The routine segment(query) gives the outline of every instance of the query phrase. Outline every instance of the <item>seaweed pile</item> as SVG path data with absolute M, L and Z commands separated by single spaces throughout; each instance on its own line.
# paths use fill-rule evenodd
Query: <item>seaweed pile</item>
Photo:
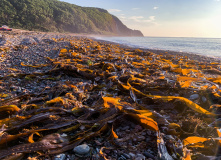
M 118 45 L 101 42 L 81 37 L 76 37 L 72 39 L 51 39 L 48 45 L 52 43 L 67 42 L 65 47 L 57 49 L 59 56 L 54 58 L 46 57 L 44 62 L 38 64 L 21 61 L 19 65 L 11 66 L 11 73 L 0 77 L 0 159 L 27 159 L 31 160 L 38 159 L 116 159 L 120 160 L 131 159 L 160 159 L 164 160 L 181 159 L 185 160 L 198 159 L 215 159 L 221 156 L 220 146 L 221 142 L 221 132 L 220 128 L 221 102 L 220 90 L 221 78 L 220 63 L 205 59 L 193 60 L 188 56 L 178 54 L 174 55 L 164 52 L 158 54 L 148 51 L 143 51 L 139 49 L 123 48 Z M 10 50 L 25 50 L 23 46 L 17 46 Z M 2 55 L 8 53 L 2 48 Z M 21 72 L 27 69 L 34 72 Z M 27 47 L 35 47 L 35 43 Z

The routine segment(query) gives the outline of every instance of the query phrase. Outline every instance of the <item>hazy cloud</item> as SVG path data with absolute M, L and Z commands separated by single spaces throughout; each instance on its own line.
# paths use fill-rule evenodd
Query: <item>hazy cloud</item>
M 143 22 L 154 23 L 155 19 L 155 16 L 149 16 L 149 19 L 144 20 Z
M 142 16 L 133 16 L 128 18 L 131 20 L 133 20 L 137 22 L 141 22 L 144 17 Z
M 126 18 L 125 14 L 119 14 L 118 17 L 119 19 L 120 17 L 121 21 L 128 21 L 127 16 Z
M 156 10 L 160 7 L 154 6 L 156 7 L 153 7 L 154 10 Z
M 119 17 L 124 21 L 134 21 L 138 24 L 147 25 L 147 26 L 154 25 L 158 25 L 158 22 L 157 24 L 155 16 L 149 16 L 148 19 L 142 16 L 134 16 L 130 17 L 127 19 L 126 17 L 122 16 L 123 17 Z
M 132 8 L 132 10 L 139 10 L 141 8 Z
M 121 10 L 117 9 L 108 9 L 108 12 L 112 13 L 121 12 Z
M 148 19 L 146 19 L 142 16 L 133 16 L 128 18 L 130 20 L 131 20 L 142 23 L 155 23 L 155 16 L 149 16 Z

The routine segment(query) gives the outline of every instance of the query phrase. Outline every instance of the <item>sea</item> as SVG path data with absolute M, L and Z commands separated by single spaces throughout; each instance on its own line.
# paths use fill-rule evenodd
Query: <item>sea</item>
M 194 38 L 178 37 L 180 38 L 174 37 L 95 37 L 96 39 L 108 41 L 117 43 L 125 45 L 132 47 L 145 49 L 164 50 L 174 51 L 179 52 L 196 54 L 221 59 L 221 38 Z

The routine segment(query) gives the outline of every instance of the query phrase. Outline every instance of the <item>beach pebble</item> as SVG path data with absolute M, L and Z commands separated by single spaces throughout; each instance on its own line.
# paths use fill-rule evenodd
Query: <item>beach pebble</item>
M 28 45 L 36 43 L 36 41 L 32 38 L 25 38 L 21 41 L 20 45 Z
M 124 126 L 126 127 L 123 127 L 120 129 L 124 131 L 129 129 L 131 127 L 128 126 Z
M 51 44 L 55 42 L 54 40 L 50 39 L 43 39 L 41 40 L 45 43 Z
M 131 156 L 125 153 L 123 153 L 123 155 L 126 159 L 130 159 Z
M 54 158 L 54 160 L 65 160 L 66 156 L 65 154 L 58 154 L 60 155 L 56 155 Z
M 90 150 L 90 148 L 87 144 L 84 144 L 77 146 L 74 148 L 74 152 L 79 155 L 85 155 L 89 154 Z
M 155 157 L 151 154 L 147 152 L 145 152 L 143 153 L 146 158 L 150 158 L 154 159 Z
M 4 38 L 0 38 L 0 46 L 6 44 L 6 40 Z
M 129 155 L 131 158 L 135 158 L 136 155 L 132 153 L 129 153 Z
M 137 154 L 135 160 L 145 160 L 146 159 L 144 155 L 140 154 Z
M 198 94 L 195 94 L 191 95 L 189 99 L 194 100 L 198 99 L 199 97 L 199 95 Z
M 140 143 L 140 141 L 144 141 L 145 140 L 145 136 L 137 136 L 137 139 Z
M 205 97 L 202 97 L 202 101 L 205 103 L 207 100 Z

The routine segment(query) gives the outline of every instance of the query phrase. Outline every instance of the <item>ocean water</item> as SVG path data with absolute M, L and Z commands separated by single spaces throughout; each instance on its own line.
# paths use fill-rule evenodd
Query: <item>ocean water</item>
M 186 38 L 160 37 L 95 37 L 98 39 L 107 41 L 114 42 L 130 46 L 131 47 L 142 48 L 147 49 L 168 50 L 180 52 L 194 53 L 195 54 L 207 56 L 212 57 L 216 57 L 221 58 L 221 38 Z

